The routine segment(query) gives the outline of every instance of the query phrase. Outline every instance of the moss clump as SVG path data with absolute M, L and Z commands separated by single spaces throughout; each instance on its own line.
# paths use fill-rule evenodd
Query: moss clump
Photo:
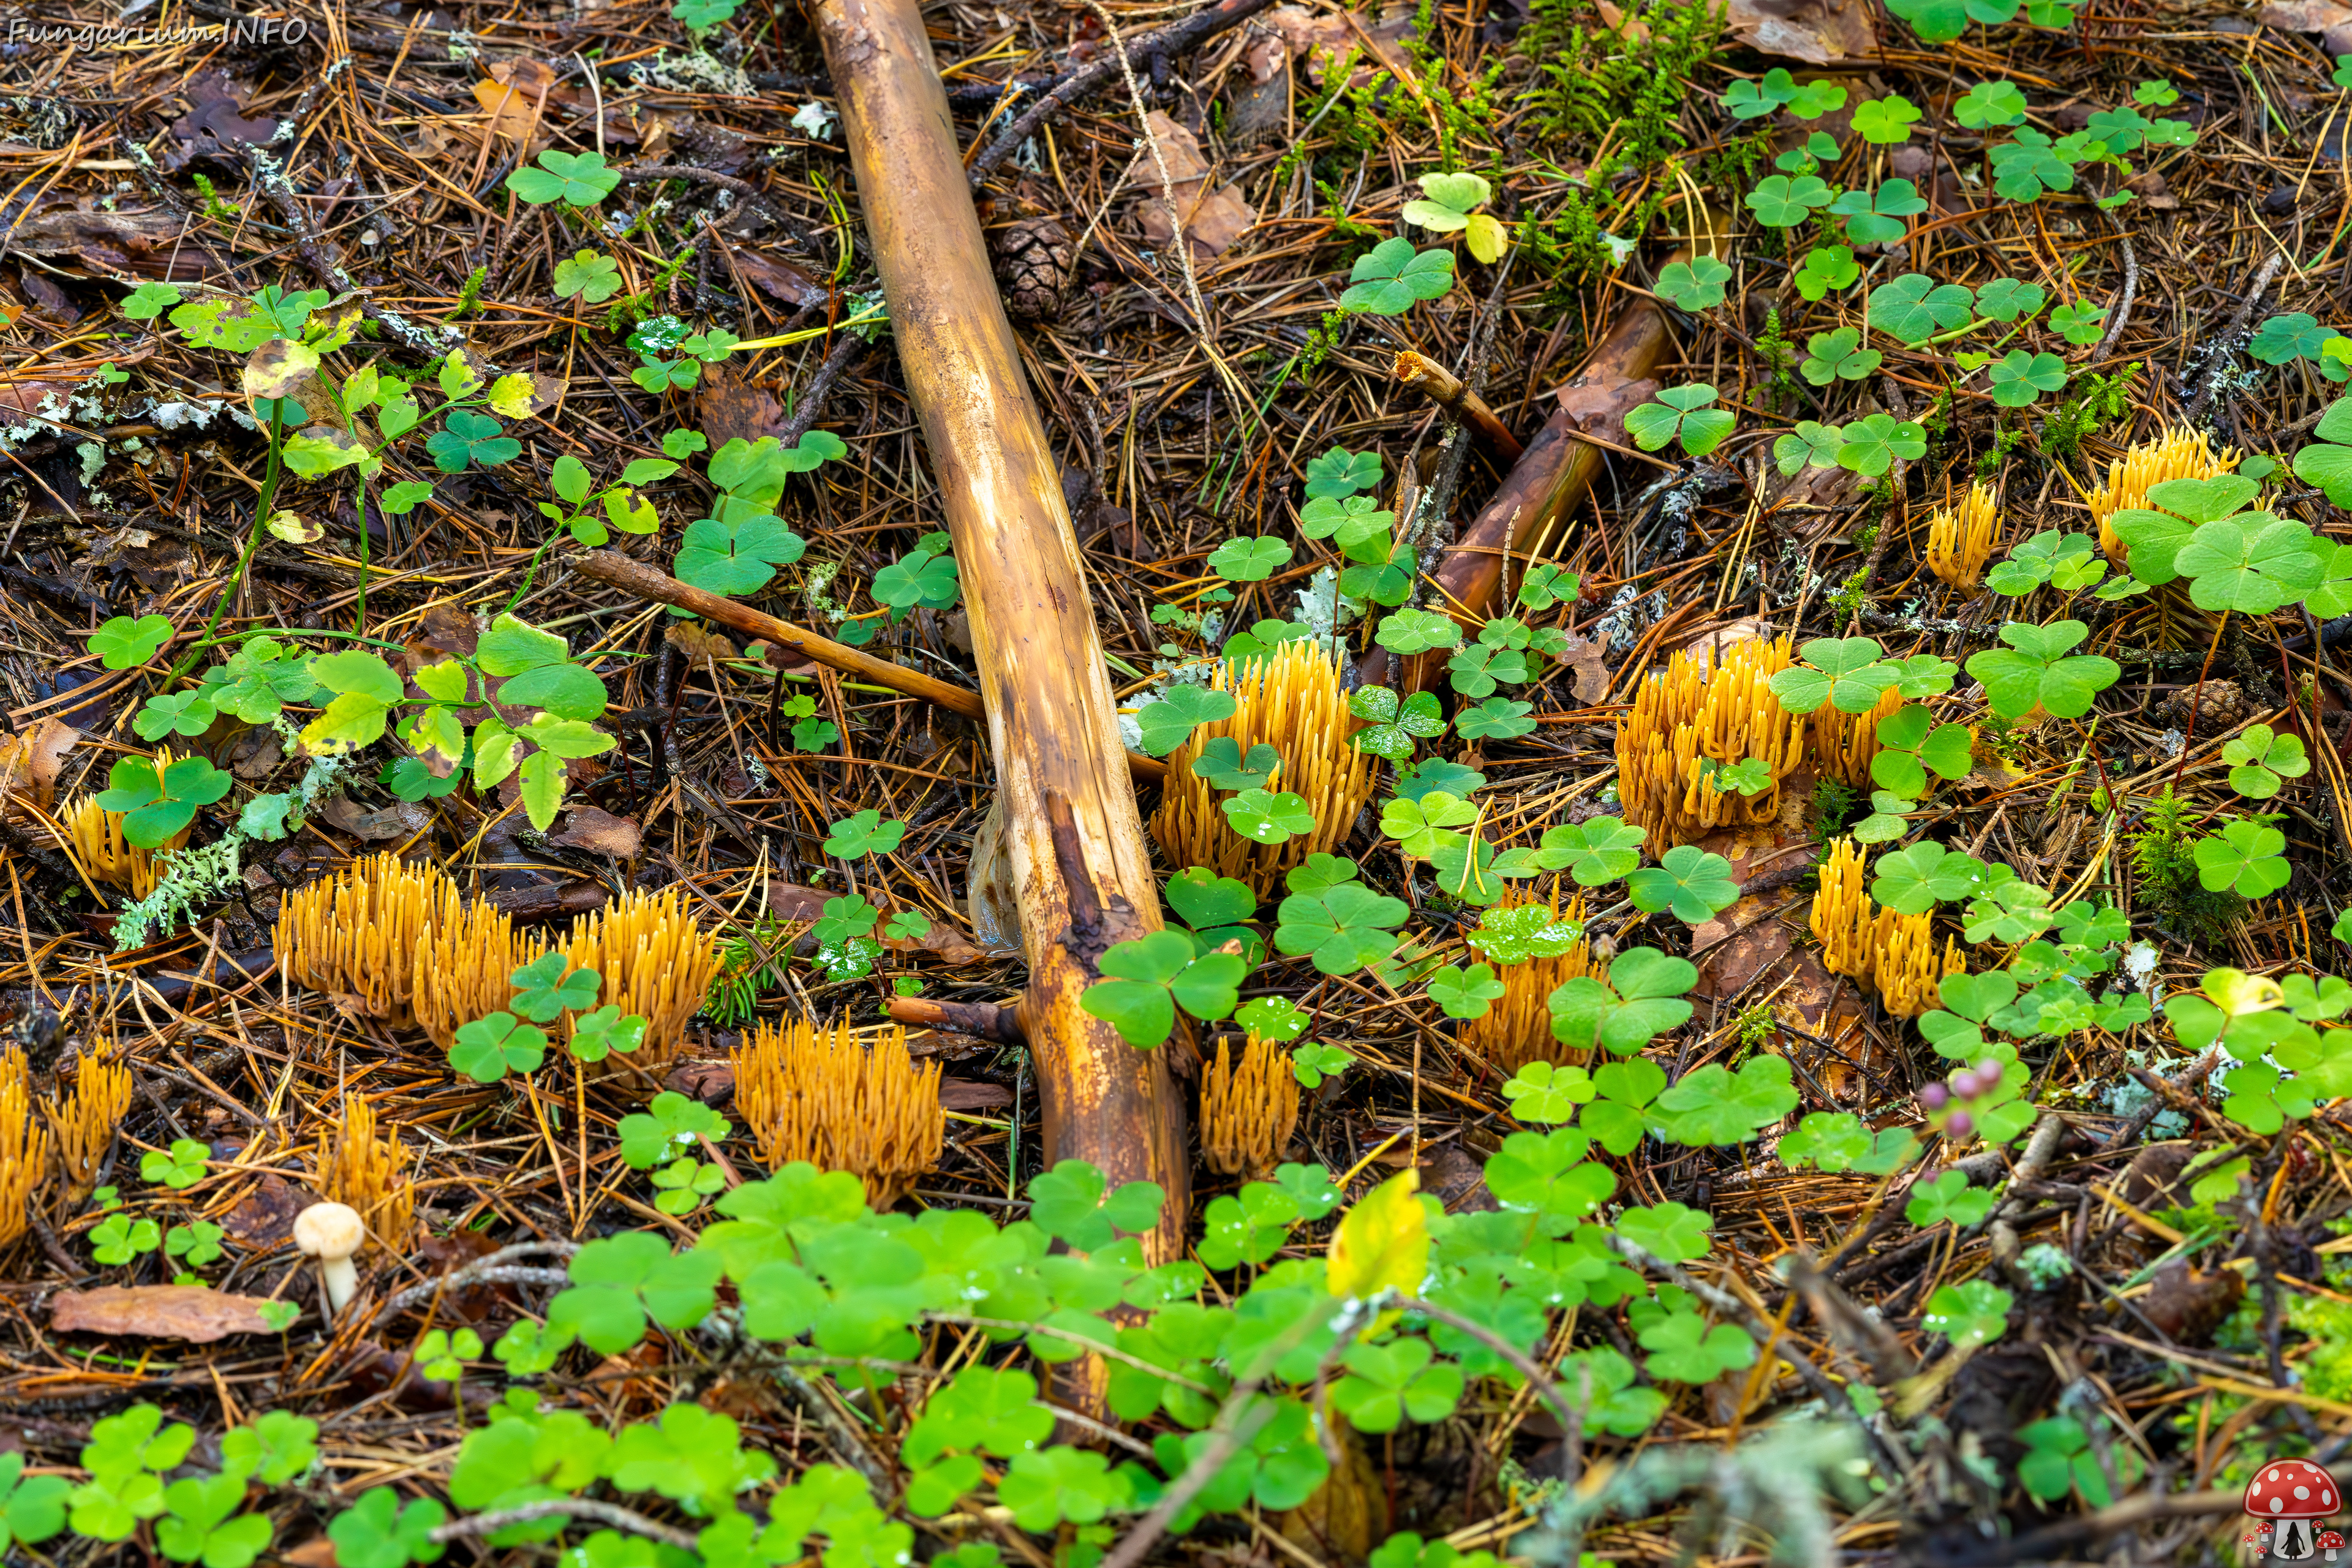
M 2145 902 L 2161 910 L 2171 931 L 2199 943 L 2217 942 L 2244 912 L 2246 901 L 2235 892 L 2206 889 L 2200 879 L 2192 848 L 2195 837 L 2188 825 L 2189 810 L 2168 790 L 2148 806 L 2141 827 L 2132 835 L 2134 864 Z

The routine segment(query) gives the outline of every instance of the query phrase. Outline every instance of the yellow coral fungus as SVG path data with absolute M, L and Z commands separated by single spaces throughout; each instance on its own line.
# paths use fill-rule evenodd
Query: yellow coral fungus
M 0 1055 L 0 1248 L 21 1237 L 27 1226 L 32 1202 L 47 1168 L 49 1139 L 47 1131 L 37 1124 L 32 1114 L 29 1066 L 23 1051 L 14 1047 Z
M 855 1173 L 877 1206 L 896 1200 L 917 1176 L 936 1167 L 944 1142 L 944 1114 L 939 1100 L 940 1063 L 914 1064 L 902 1028 L 885 1028 L 868 1049 L 846 1021 L 826 1028 L 796 1020 L 781 1030 L 762 1021 L 733 1054 L 736 1105 L 772 1172 L 795 1161 Z
M 1841 839 L 1832 846 L 1830 856 L 1819 865 L 1819 888 L 1811 907 L 1811 931 L 1821 945 L 1822 964 L 1832 972 L 1866 981 L 1872 972 L 1873 937 L 1872 903 L 1864 890 L 1864 859 L 1851 839 Z
M 343 1096 L 344 1117 L 340 1126 L 320 1131 L 316 1162 L 319 1192 L 330 1201 L 343 1204 L 359 1215 L 375 1242 L 397 1256 L 405 1252 L 414 1231 L 415 1191 L 408 1175 L 411 1160 L 395 1130 L 379 1142 L 373 1108 L 362 1095 L 349 1092 Z
M 436 867 L 406 865 L 387 853 L 357 859 L 341 873 L 288 893 L 281 909 L 276 948 L 294 981 L 314 990 L 356 997 L 364 1009 L 396 1028 L 414 1022 L 413 1000 L 415 973 L 429 934 L 438 926 L 456 923 L 463 910 L 456 884 Z
M 1596 973 L 1588 939 L 1582 934 L 1586 906 L 1580 891 L 1563 910 L 1555 895 L 1548 904 L 1538 902 L 1531 894 L 1513 889 L 1507 891 L 1481 922 L 1528 942 L 1530 954 L 1521 962 L 1496 963 L 1497 974 L 1506 991 L 1482 1016 L 1463 1022 L 1459 1037 L 1461 1043 L 1507 1077 L 1532 1061 L 1581 1062 L 1589 1053 L 1572 1050 L 1554 1038 L 1548 999 L 1557 988 L 1573 979 Z M 1532 918 L 1512 914 L 1518 910 L 1543 910 L 1550 919 L 1522 929 L 1517 923 Z
M 1269 1174 L 1297 1123 L 1299 1087 L 1287 1053 L 1276 1042 L 1253 1035 L 1246 1039 L 1239 1064 L 1233 1062 L 1230 1043 L 1220 1041 L 1214 1066 L 1202 1075 L 1201 1133 L 1203 1157 L 1212 1169 L 1225 1174 Z
M 1959 973 L 1966 968 L 1956 941 L 1948 938 L 1939 961 L 1931 931 L 1929 914 L 1903 915 L 1890 910 L 1880 911 L 1874 929 L 1874 980 L 1885 1010 L 1895 1016 L 1912 1017 L 1940 1005 L 1938 986 L 1944 975 Z
M 132 1100 L 133 1081 L 128 1067 L 83 1059 L 74 1087 L 56 1115 L 57 1154 L 69 1202 L 78 1203 L 96 1188 L 97 1172 Z
M 1812 905 L 1811 930 L 1821 944 L 1823 966 L 1876 989 L 1888 1014 L 1907 1018 L 1937 1005 L 1939 980 L 1966 968 L 1956 942 L 1947 941 L 1940 961 L 1937 953 L 1928 912 L 1908 915 L 1877 908 L 1864 890 L 1864 859 L 1850 839 L 1840 839 L 1820 867 L 1819 889 Z
M 436 921 L 426 934 L 419 955 L 412 998 L 413 1012 L 419 1026 L 446 1052 L 455 1042 L 457 1030 L 468 1022 L 506 1008 L 515 992 L 509 977 L 513 970 L 536 959 L 546 948 L 538 939 L 515 931 L 510 917 L 486 901 L 477 901 L 454 917 Z
M 2172 479 L 2211 478 L 2235 469 L 2241 455 L 2232 448 L 2213 449 L 2208 434 L 2185 428 L 2168 429 L 2158 439 L 2131 447 L 2124 458 L 2111 462 L 2105 482 L 2086 495 L 2102 549 L 2117 566 L 2127 564 L 2127 547 L 2110 521 L 2116 511 L 2147 507 L 2149 488 Z
M 1233 717 L 1202 725 L 1171 756 L 1160 805 L 1149 825 L 1154 839 L 1173 867 L 1202 866 L 1249 883 L 1263 898 L 1279 889 L 1283 874 L 1317 852 L 1332 852 L 1348 835 L 1373 790 L 1374 759 L 1348 743 L 1356 728 L 1336 666 L 1321 648 L 1304 639 L 1282 644 L 1267 658 L 1219 664 L 1212 677 L 1211 689 L 1231 691 L 1238 706 Z M 1301 796 L 1315 817 L 1314 828 L 1278 844 L 1258 844 L 1236 832 L 1221 808 L 1223 794 L 1192 771 L 1192 763 L 1216 741 L 1229 742 L 1245 762 L 1256 746 L 1268 745 L 1280 754 L 1280 767 L 1263 787 Z
M 1899 688 L 1890 687 L 1873 708 L 1859 715 L 1844 713 L 1832 703 L 1825 702 L 1810 715 L 1816 761 L 1825 773 L 1835 775 L 1855 788 L 1866 791 L 1872 787 L 1870 765 L 1879 750 L 1877 728 L 1880 721 L 1894 715 L 1906 701 Z
M 1978 586 L 1992 547 L 1997 523 L 1995 497 L 1990 488 L 1980 482 L 1972 485 L 1958 505 L 1939 510 L 1929 521 L 1927 564 L 1936 576 L 1953 587 L 1972 591 Z
M 673 889 L 654 894 L 632 892 L 577 923 L 564 949 L 570 967 L 594 969 L 603 981 L 598 1003 L 617 1005 L 622 1015 L 646 1017 L 645 1041 L 632 1056 L 605 1058 L 600 1065 L 614 1072 L 621 1062 L 656 1076 L 684 1043 L 685 1028 L 724 964 L 715 937 L 703 932 L 688 912 L 683 896 Z M 566 1016 L 565 1029 L 576 1029 L 577 1016 Z
M 1642 681 L 1617 730 L 1618 787 L 1626 822 L 1646 827 L 1653 853 L 1694 841 L 1718 826 L 1769 822 L 1780 811 L 1779 783 L 1802 761 L 1807 728 L 1804 716 L 1786 711 L 1769 689 L 1770 677 L 1794 664 L 1790 639 L 1746 639 L 1721 650 L 1712 663 L 1676 652 L 1664 671 Z M 1763 762 L 1773 784 L 1752 796 L 1716 790 L 1701 763 L 1734 764 L 1751 758 Z

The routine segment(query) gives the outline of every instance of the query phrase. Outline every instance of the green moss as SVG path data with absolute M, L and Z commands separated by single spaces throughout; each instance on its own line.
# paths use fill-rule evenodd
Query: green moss
M 2218 942 L 2244 912 L 2245 900 L 2233 892 L 2207 890 L 2200 881 L 2191 847 L 2196 836 L 2189 825 L 2189 808 L 2168 790 L 2147 807 L 2142 827 L 2132 835 L 2133 860 L 2144 901 L 2163 910 L 2175 931 L 2200 942 Z

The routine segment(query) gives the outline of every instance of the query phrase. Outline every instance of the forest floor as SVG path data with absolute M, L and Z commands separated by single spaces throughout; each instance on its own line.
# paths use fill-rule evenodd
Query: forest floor
M 2340 960 L 2351 935 L 2352 537 L 2352 8 L 2044 0 L 1699 7 L 1567 0 L 1249 5 L 1169 47 L 1192 5 L 937 3 L 924 17 L 1072 525 L 1127 742 L 1172 763 L 1137 786 L 1181 942 L 1166 973 L 1103 984 L 1103 1016 L 1164 1045 L 1198 1138 L 1183 1253 L 1135 1251 L 1158 1201 L 1051 1171 L 1036 1058 L 935 1010 L 897 1077 L 891 1004 L 1009 1004 L 1026 981 L 988 727 L 898 685 L 618 588 L 581 563 L 600 546 L 937 682 L 986 690 L 940 489 L 908 393 L 824 55 L 796 7 L 711 0 L 509 10 L 459 0 L 243 16 L 187 0 L 119 17 L 75 0 L 0 38 L 0 1547 L 13 1563 L 541 1561 L 610 1564 L 929 1559 L 1086 1568 L 1109 1557 L 1436 1568 L 1479 1551 L 1549 1563 L 2240 1562 L 2242 1489 L 2273 1460 L 2336 1464 L 2352 1442 L 2352 1062 Z M 1046 1282 L 903 1302 L 810 1239 L 740 1260 L 767 1173 L 810 1155 L 866 1177 L 872 1266 L 943 1280 L 953 1212 Z M 1359 1215 L 1405 1308 L 1264 1379 L 1285 1390 L 1199 1525 L 1153 1513 L 1250 1407 L 1242 1335 L 1327 1268 L 1339 1302 Z M 1223 718 L 1253 659 L 1339 673 L 1324 723 Z M 358 1301 L 332 1310 L 293 1221 L 322 1197 L 365 1211 Z M 1047 1391 L 1053 1436 L 977 1437 L 982 1367 Z M 793 1316 L 765 1262 L 876 1333 Z M 1069 102 L 1005 135 L 1064 74 L 1126 58 Z M 1108 1322 L 1126 1356 L 1070 1363 L 1062 1335 Z M 1466 384 L 1467 403 L 1403 379 L 1407 353 Z M 458 977 L 457 931 L 507 957 Z

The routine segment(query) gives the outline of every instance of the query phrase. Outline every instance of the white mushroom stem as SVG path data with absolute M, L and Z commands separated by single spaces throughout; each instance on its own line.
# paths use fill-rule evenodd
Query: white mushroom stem
M 341 1203 L 320 1203 L 304 1209 L 293 1224 L 293 1238 L 300 1252 L 319 1259 L 320 1286 L 329 1317 L 338 1316 L 357 1290 L 357 1270 L 352 1259 L 365 1240 L 365 1226 L 358 1213 Z

